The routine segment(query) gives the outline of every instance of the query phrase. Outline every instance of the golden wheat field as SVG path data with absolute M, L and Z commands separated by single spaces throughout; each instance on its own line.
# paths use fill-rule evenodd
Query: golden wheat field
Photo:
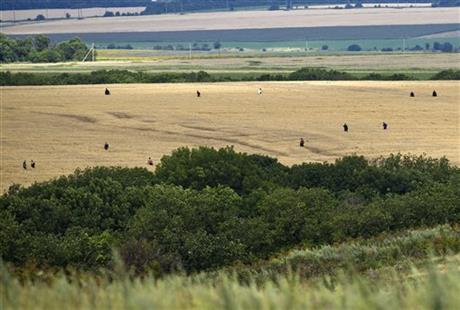
M 146 162 L 149 156 L 156 162 L 164 155 L 179 147 L 206 145 L 216 147 L 231 145 L 238 151 L 276 156 L 283 163 L 292 164 L 308 161 L 331 161 L 338 157 L 354 153 L 372 157 L 397 152 L 428 155 L 438 157 L 445 155 L 455 164 L 460 164 L 459 145 L 459 114 L 460 85 L 459 81 L 439 82 L 288 82 L 189 84 L 145 84 L 109 85 L 112 95 L 104 96 L 104 85 L 31 87 L 1 87 L 2 117 L 1 132 L 2 150 L 1 173 L 3 190 L 13 183 L 28 184 L 71 173 L 77 168 L 100 165 L 141 166 L 147 167 Z M 32 159 L 37 162 L 37 168 L 24 170 L 21 162 Z M 306 139 L 306 148 L 300 148 L 298 142 L 302 136 Z M 345 122 L 349 125 L 350 131 L 344 134 L 342 126 Z M 389 130 L 382 130 L 382 120 L 389 124 Z M 107 152 L 103 147 L 105 141 L 111 145 Z M 435 88 L 439 96 L 435 98 L 430 95 Z M 196 98 L 195 91 L 200 89 L 202 97 Z M 410 91 L 415 91 L 416 98 L 409 98 Z M 259 87 L 263 89 L 263 95 L 256 94 Z

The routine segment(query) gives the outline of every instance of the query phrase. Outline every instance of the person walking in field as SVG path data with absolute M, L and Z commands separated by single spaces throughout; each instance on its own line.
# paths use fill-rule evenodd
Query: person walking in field
M 433 97 L 437 97 L 437 92 L 434 90 L 432 94 Z
M 34 169 L 36 166 L 36 162 L 35 164 L 34 160 L 31 160 L 31 165 L 30 163 L 31 167 L 32 168 Z
M 197 90 L 196 93 L 196 94 L 198 98 L 201 97 L 201 92 Z
M 104 150 L 108 151 L 107 150 L 109 149 L 109 145 L 106 141 L 104 145 Z
M 152 159 L 151 158 L 150 156 L 147 162 L 149 164 L 147 165 L 153 166 L 154 164 Z
M 413 92 L 411 92 L 410 95 L 410 97 L 415 97 L 415 93 Z
M 344 122 L 343 128 L 344 132 L 348 132 L 349 128 L 347 124 L 345 123 Z
M 111 94 L 109 89 L 107 88 L 105 88 L 105 94 L 106 96 Z
M 304 147 L 305 143 L 304 139 L 302 138 L 300 138 L 300 144 L 299 142 L 300 147 Z
M 25 159 L 23 162 L 23 169 L 26 170 L 27 170 L 27 163 Z
M 385 122 L 382 123 L 383 130 L 387 130 L 388 126 L 389 125 Z

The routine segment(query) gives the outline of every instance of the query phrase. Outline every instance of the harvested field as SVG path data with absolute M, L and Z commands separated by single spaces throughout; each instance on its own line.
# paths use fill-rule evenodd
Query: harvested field
M 434 72 L 447 69 L 460 69 L 460 53 L 426 53 L 347 55 L 316 55 L 300 57 L 229 57 L 225 56 L 219 57 L 204 57 L 194 54 L 194 58 L 188 60 L 186 57 L 180 58 L 157 57 L 153 51 L 107 50 L 99 50 L 98 57 L 107 61 L 87 62 L 48 63 L 44 64 L 20 63 L 0 64 L 0 71 L 21 72 L 38 72 L 42 73 L 53 72 L 89 72 L 98 70 L 121 69 L 127 69 L 136 71 L 157 72 L 197 71 L 204 70 L 211 73 L 216 72 L 281 72 L 291 72 L 303 67 L 322 67 L 350 71 L 367 71 L 372 72 L 391 71 L 414 71 L 418 70 Z M 109 61 L 111 59 L 118 61 Z
M 250 11 L 201 13 L 181 15 L 154 15 L 129 17 L 95 18 L 83 20 L 66 20 L 52 21 L 36 24 L 27 24 L 5 27 L 1 30 L 7 34 L 24 34 L 81 33 L 148 32 L 216 30 L 243 29 L 288 28 L 347 26 L 405 25 L 412 24 L 420 25 L 433 24 L 458 24 L 459 8 L 412 8 L 400 9 L 382 8 L 378 9 L 367 8 L 358 10 L 333 10 L 327 9 L 280 11 Z
M 456 81 L 431 82 L 321 82 L 192 84 L 130 85 L 110 85 L 112 96 L 104 96 L 104 86 L 26 87 L 1 87 L 2 100 L 1 157 L 2 191 L 13 183 L 28 184 L 70 173 L 75 169 L 98 165 L 145 166 L 149 155 L 157 162 L 164 155 L 181 146 L 207 145 L 217 147 L 232 145 L 239 151 L 277 156 L 283 163 L 292 164 L 308 161 L 331 161 L 338 157 L 354 153 L 372 157 L 396 152 L 422 154 L 438 157 L 445 155 L 455 164 L 460 165 L 459 144 L 459 97 L 460 83 Z M 24 159 L 37 161 L 37 169 L 23 170 L 22 163 Z M 300 148 L 297 143 L 300 137 L 306 138 L 306 148 Z M 351 130 L 345 134 L 341 127 L 345 121 Z M 389 124 L 389 130 L 383 131 L 381 127 L 382 120 Z M 438 91 L 439 98 L 430 97 L 434 88 Z M 111 145 L 109 151 L 104 151 L 103 146 L 106 141 Z M 256 91 L 259 86 L 265 90 L 260 97 Z M 194 92 L 199 89 L 203 96 L 197 99 Z M 409 98 L 409 91 L 416 92 L 416 98 Z

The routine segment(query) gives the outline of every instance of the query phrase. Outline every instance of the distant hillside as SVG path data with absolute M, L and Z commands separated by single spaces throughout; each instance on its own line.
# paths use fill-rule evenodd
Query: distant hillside
M 18 10 L 29 9 L 62 8 L 81 8 L 104 7 L 126 7 L 143 6 L 147 5 L 151 1 L 147 0 L 2 0 L 0 10 L 11 10 L 15 9 Z
M 156 14 L 192 11 L 197 11 L 223 9 L 231 10 L 242 7 L 251 7 L 264 6 L 269 9 L 292 8 L 296 6 L 303 6 L 329 4 L 342 4 L 379 3 L 394 3 L 394 0 L 291 0 L 159 0 L 155 1 L 147 0 L 2 0 L 0 10 L 13 10 L 55 8 L 81 8 L 104 7 L 121 7 L 148 6 L 145 14 Z M 441 0 L 437 1 L 425 0 L 405 0 L 402 2 L 411 3 L 429 3 L 433 2 L 441 6 L 451 6 L 458 5 L 459 0 Z

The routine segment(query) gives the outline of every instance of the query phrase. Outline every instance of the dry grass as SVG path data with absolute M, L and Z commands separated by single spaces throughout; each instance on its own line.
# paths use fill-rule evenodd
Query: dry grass
M 181 15 L 156 15 L 129 17 L 97 18 L 82 20 L 68 20 L 52 21 L 36 24 L 25 24 L 2 28 L 2 32 L 9 34 L 88 33 L 108 32 L 169 31 L 206 30 L 241 29 L 252 29 L 300 27 L 348 26 L 365 25 L 393 25 L 416 24 L 435 24 L 458 23 L 459 9 L 455 8 L 412 8 L 400 9 L 382 8 L 378 9 L 367 8 L 359 10 L 333 10 L 327 9 L 280 11 L 250 11 L 201 13 Z
M 454 164 L 460 164 L 459 149 L 459 81 L 429 82 L 295 82 L 203 84 L 111 85 L 112 96 L 103 96 L 103 85 L 52 87 L 1 87 L 2 101 L 2 159 L 1 174 L 3 191 L 13 182 L 27 184 L 70 173 L 76 168 L 99 165 L 144 166 L 149 155 L 156 161 L 177 147 L 205 145 L 217 147 L 232 145 L 239 151 L 277 156 L 283 163 L 292 164 L 307 161 L 329 161 L 348 154 L 357 153 L 372 157 L 397 152 L 420 154 L 424 152 L 435 157 L 446 155 Z M 37 169 L 24 171 L 21 164 L 24 159 L 33 159 L 39 163 Z M 306 137 L 306 148 L 298 148 L 299 137 Z M 346 122 L 350 125 L 350 133 L 343 133 L 341 125 Z M 389 122 L 389 131 L 381 130 L 381 121 Z M 112 146 L 107 153 L 102 149 L 106 140 Z M 264 95 L 258 96 L 256 92 L 257 87 L 264 88 Z M 439 98 L 430 97 L 433 89 L 438 90 Z M 202 90 L 202 98 L 195 98 L 196 89 Z M 409 98 L 409 91 L 415 91 L 417 97 Z
M 98 50 L 98 57 L 102 59 L 114 59 L 105 61 L 89 62 L 43 63 L 20 63 L 0 64 L 0 71 L 23 72 L 87 72 L 105 69 L 126 69 L 138 71 L 161 72 L 174 71 L 191 71 L 204 70 L 210 72 L 244 72 L 267 71 L 279 73 L 281 71 L 292 72 L 304 66 L 317 67 L 325 67 L 335 69 L 352 71 L 367 70 L 375 72 L 379 71 L 398 70 L 406 71 L 423 70 L 438 71 L 448 69 L 460 69 L 460 53 L 418 53 L 396 54 L 348 55 L 319 55 L 299 57 L 203 57 L 195 55 L 192 59 L 150 56 L 148 51 L 110 50 Z M 124 59 L 121 61 L 114 61 L 117 59 Z

